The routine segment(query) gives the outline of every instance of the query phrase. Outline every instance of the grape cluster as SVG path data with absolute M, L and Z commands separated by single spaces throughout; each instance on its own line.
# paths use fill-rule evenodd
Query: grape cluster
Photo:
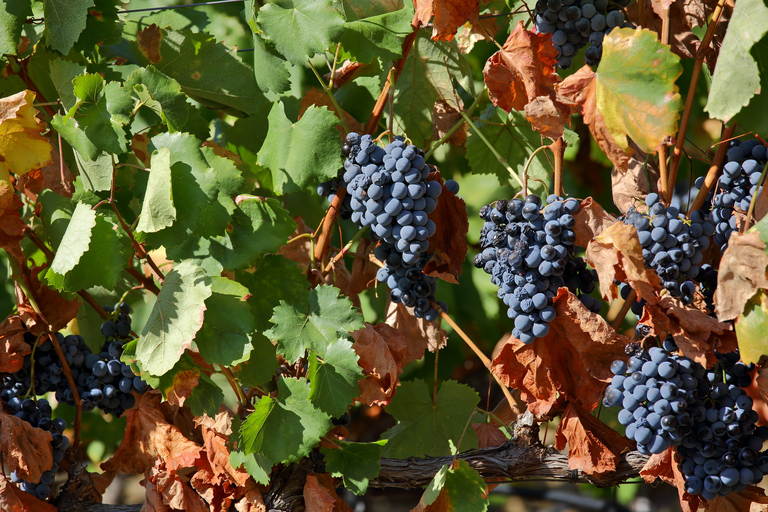
M 663 348 L 653 347 L 648 350 L 642 349 L 639 343 L 632 343 L 627 346 L 627 353 L 631 355 L 628 362 L 617 360 L 610 365 L 614 376 L 605 394 L 603 402 L 607 407 L 622 406 L 618 416 L 619 422 L 626 427 L 626 436 L 636 442 L 638 450 L 644 454 L 659 454 L 671 446 L 678 446 L 686 435 L 691 432 L 693 423 L 689 410 L 697 404 L 697 391 L 700 380 L 704 377 L 703 367 L 683 356 L 673 354 L 678 349 L 670 337 L 664 341 Z
M 508 307 L 507 316 L 514 320 L 513 335 L 524 343 L 531 343 L 536 339 L 547 335 L 550 328 L 548 324 L 556 317 L 552 302 L 560 286 L 568 286 L 573 293 L 582 292 L 581 300 L 592 312 L 599 312 L 601 302 L 588 295 L 595 289 L 596 272 L 587 268 L 583 260 L 573 256 L 575 239 L 573 214 L 581 207 L 576 199 L 563 199 L 553 195 L 547 198 L 547 205 L 542 211 L 542 201 L 537 195 L 528 195 L 525 200 L 515 199 L 510 201 L 500 200 L 480 208 L 480 216 L 485 222 L 480 234 L 480 245 L 482 252 L 476 255 L 473 261 L 474 266 L 491 275 L 491 281 L 499 287 L 498 295 Z
M 625 22 L 624 12 L 620 9 L 630 4 L 631 0 L 619 0 L 616 7 L 609 6 L 609 0 L 538 0 L 535 9 L 535 22 L 538 32 L 552 34 L 552 40 L 558 52 L 557 61 L 559 68 L 564 69 L 571 67 L 573 57 L 580 48 L 590 45 L 585 52 L 585 62 L 591 66 L 598 66 L 602 56 L 602 44 L 605 35 L 616 27 L 631 26 Z
M 30 482 L 22 480 L 14 470 L 10 476 L 12 482 L 18 485 L 22 491 L 30 493 L 42 500 L 46 500 L 50 496 L 58 466 L 70 445 L 69 440 L 63 433 L 66 427 L 66 421 L 61 418 L 51 419 L 52 409 L 47 399 L 40 399 L 36 401 L 30 398 L 23 399 L 11 393 L 4 392 L 1 399 L 10 413 L 35 427 L 52 433 L 53 467 L 43 472 L 39 482 Z
M 430 258 L 428 238 L 435 233 L 436 224 L 427 217 L 436 207 L 442 187 L 438 181 L 427 181 L 430 172 L 421 150 L 412 145 L 407 145 L 403 137 L 395 137 L 391 143 L 382 148 L 368 135 L 349 133 L 342 151 L 346 157 L 341 181 L 347 188 L 351 220 L 361 227 L 370 227 L 372 239 L 380 241 L 375 251 L 376 257 L 386 265 L 377 272 L 377 280 L 387 283 L 392 301 L 413 308 L 414 315 L 431 321 L 437 318 L 437 312 L 432 306 L 437 286 L 436 278 L 426 275 L 423 271 Z
M 722 174 L 718 180 L 712 205 L 711 218 L 716 227 L 714 241 L 724 252 L 727 247 L 730 234 L 739 229 L 739 218 L 734 215 L 734 211 L 747 212 L 753 197 L 757 191 L 760 177 L 768 159 L 767 148 L 753 139 L 741 142 L 737 140 L 732 141 L 727 153 L 726 162 L 723 167 Z
M 743 389 L 751 384 L 750 372 L 754 369 L 754 365 L 747 366 L 739 361 L 739 352 L 720 354 L 716 352 L 718 363 L 711 369 L 707 370 L 705 376 L 699 383 L 699 405 L 691 410 L 694 428 L 684 437 L 678 451 L 681 457 L 680 469 L 686 478 L 685 487 L 689 494 L 698 494 L 708 500 L 742 490 L 748 485 L 759 483 L 768 471 L 768 454 L 761 452 L 764 440 L 768 439 L 768 428 L 755 426 L 758 415 L 753 409 L 753 402 Z
M 677 205 L 673 204 L 667 207 L 659 201 L 659 194 L 651 193 L 646 196 L 647 213 L 642 213 L 632 207 L 624 218 L 624 222 L 636 228 L 643 251 L 645 267 L 654 269 L 662 280 L 664 287 L 675 297 L 679 297 L 685 303 L 691 303 L 696 288 L 693 280 L 699 275 L 700 265 L 703 260 L 703 253 L 710 245 L 709 237 L 714 233 L 715 227 L 700 210 L 692 211 L 688 220 Z

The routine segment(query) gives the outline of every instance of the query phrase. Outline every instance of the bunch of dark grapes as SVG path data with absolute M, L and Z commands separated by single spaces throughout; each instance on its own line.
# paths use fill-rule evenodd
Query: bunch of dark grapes
M 759 416 L 753 409 L 753 402 L 743 389 L 751 384 L 750 372 L 754 369 L 754 365 L 747 366 L 739 361 L 739 352 L 720 354 L 716 352 L 718 363 L 706 372 L 698 387 L 699 403 L 697 407 L 690 409 L 694 427 L 683 439 L 678 451 L 681 457 L 679 468 L 686 478 L 685 487 L 689 494 L 700 495 L 707 500 L 743 490 L 746 486 L 759 483 L 768 471 L 768 454 L 761 452 L 764 440 L 768 439 L 768 427 L 755 427 Z
M 714 294 L 717 287 L 718 277 L 718 271 L 710 265 L 706 264 L 701 266 L 701 269 L 698 278 L 700 282 L 700 290 L 704 298 L 705 304 L 711 316 L 716 316 L 715 313 Z
M 712 204 L 711 218 L 716 227 L 714 241 L 724 252 L 727 247 L 730 235 L 739 229 L 741 220 L 733 212 L 746 213 L 753 198 L 758 189 L 759 179 L 768 159 L 767 148 L 755 140 L 751 139 L 743 142 L 732 140 L 721 175 L 716 185 L 716 191 Z
M 549 333 L 549 324 L 555 317 L 553 299 L 561 286 L 568 286 L 573 293 L 582 292 L 581 300 L 592 312 L 599 312 L 600 302 L 588 295 L 595 289 L 596 273 L 587 268 L 582 259 L 573 255 L 575 239 L 573 214 L 581 207 L 576 199 L 563 199 L 553 195 L 547 198 L 548 205 L 542 210 L 541 199 L 535 195 L 528 195 L 524 201 L 516 199 L 510 201 L 500 200 L 480 208 L 480 216 L 485 222 L 480 235 L 480 246 L 483 251 L 475 256 L 473 264 L 491 275 L 491 281 L 499 287 L 498 295 L 508 307 L 507 314 L 514 322 L 513 336 L 527 344 Z
M 52 409 L 47 399 L 40 399 L 36 401 L 30 398 L 23 399 L 5 391 L 2 395 L 2 400 L 10 413 L 35 427 L 52 433 L 53 467 L 43 472 L 39 482 L 31 482 L 25 481 L 18 477 L 16 471 L 12 472 L 10 476 L 12 482 L 18 485 L 21 490 L 34 495 L 43 501 L 50 497 L 55 476 L 58 466 L 70 445 L 69 440 L 63 433 L 66 427 L 66 421 L 61 418 L 51 419 Z
M 659 201 L 659 194 L 651 193 L 646 196 L 647 213 L 642 213 L 632 207 L 624 218 L 624 222 L 636 228 L 643 251 L 645 267 L 654 269 L 662 280 L 664 286 L 672 296 L 679 297 L 685 303 L 691 303 L 696 288 L 692 279 L 696 279 L 699 273 L 704 251 L 710 246 L 709 238 L 715 231 L 714 226 L 700 210 L 692 211 L 688 220 L 677 205 L 673 204 L 667 207 Z
M 678 446 L 691 431 L 694 423 L 689 412 L 691 408 L 697 405 L 697 389 L 704 376 L 704 368 L 684 356 L 676 355 L 677 347 L 671 337 L 664 341 L 663 348 L 655 347 L 645 350 L 637 342 L 627 345 L 627 353 L 631 356 L 627 362 L 620 360 L 613 361 L 610 368 L 614 374 L 611 384 L 606 391 L 603 402 L 607 407 L 622 406 L 617 419 L 626 427 L 626 436 L 637 443 L 638 451 L 644 454 L 659 454 L 671 446 Z
M 538 32 L 552 34 L 552 40 L 558 52 L 557 60 L 559 68 L 564 69 L 571 67 L 573 57 L 580 48 L 590 45 L 585 52 L 585 62 L 592 67 L 599 65 L 602 55 L 602 45 L 604 36 L 616 27 L 633 26 L 625 21 L 624 13 L 620 10 L 630 4 L 631 0 L 619 0 L 618 4 L 609 6 L 609 0 L 538 0 L 535 9 L 535 22 Z
M 342 180 L 347 189 L 351 220 L 360 226 L 371 228 L 371 238 L 380 242 L 375 251 L 376 257 L 386 265 L 376 274 L 379 281 L 387 283 L 392 301 L 413 308 L 414 315 L 431 321 L 437 318 L 437 312 L 432 306 L 437 286 L 435 277 L 427 276 L 423 271 L 430 258 L 428 238 L 436 232 L 435 223 L 427 217 L 436 207 L 442 187 L 438 181 L 427 181 L 430 171 L 424 160 L 423 152 L 414 146 L 406 144 L 404 138 L 398 137 L 384 147 L 378 146 L 370 135 L 349 133 L 343 149 L 346 160 Z

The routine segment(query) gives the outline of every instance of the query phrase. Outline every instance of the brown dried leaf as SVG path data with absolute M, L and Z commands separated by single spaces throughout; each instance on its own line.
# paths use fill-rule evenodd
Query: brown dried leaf
M 492 103 L 508 112 L 515 110 L 522 111 L 528 103 L 541 96 L 549 97 L 555 100 L 555 86 L 561 80 L 555 71 L 557 52 L 549 35 L 526 31 L 521 20 L 510 35 L 501 50 L 497 51 L 486 63 L 483 73 Z
M 658 336 L 673 335 L 676 343 L 684 355 L 702 364 L 706 367 L 711 367 L 716 361 L 713 353 L 715 349 L 725 353 L 734 351 L 737 347 L 735 334 L 730 324 L 719 322 L 707 314 L 692 306 L 685 306 L 679 301 L 665 294 L 656 304 L 646 304 L 640 323 L 651 327 L 652 333 Z
M 685 492 L 684 487 L 685 479 L 679 469 L 678 464 L 675 460 L 677 456 L 676 452 L 674 448 L 670 448 L 660 454 L 656 454 L 651 456 L 641 471 L 640 474 L 647 483 L 652 483 L 658 478 L 667 483 L 677 488 L 680 500 L 681 509 L 685 512 L 695 512 L 703 502 L 698 496 L 692 495 Z
M 644 264 L 641 247 L 636 228 L 621 222 L 616 222 L 596 236 L 588 245 L 586 251 L 586 259 L 596 270 L 599 276 L 601 295 L 609 302 L 618 298 L 618 290 L 613 279 L 627 283 L 636 291 L 639 298 L 644 299 L 649 303 L 654 303 L 656 299 L 655 290 L 661 288 L 661 281 L 655 271 L 646 268 Z
M 351 334 L 355 341 L 353 348 L 359 357 L 358 363 L 365 373 L 367 377 L 358 383 L 361 395 L 358 399 L 369 405 L 387 405 L 396 391 L 403 365 L 402 361 L 407 357 L 409 348 L 405 337 L 397 330 L 386 324 L 366 324 L 365 328 L 356 331 Z
M 75 177 L 64 163 L 59 159 L 59 155 L 57 151 L 52 151 L 52 163 L 45 166 L 40 169 L 36 169 L 18 178 L 17 183 L 17 188 L 23 191 L 32 202 L 36 202 L 38 194 L 44 189 L 50 189 L 57 194 L 71 199 L 74 189 L 74 183 Z
M 433 31 L 432 40 L 452 41 L 459 27 L 469 20 L 477 19 L 479 13 L 478 0 L 416 0 L 414 2 L 416 9 L 416 16 L 422 25 L 427 25 L 434 14 Z
M 312 87 L 303 98 L 300 105 L 299 118 L 301 118 L 305 112 L 310 106 L 325 107 L 338 118 L 338 114 L 332 102 L 326 93 L 317 89 L 316 87 Z M 364 124 L 356 120 L 352 115 L 345 111 L 342 111 L 346 123 L 349 130 L 354 132 L 363 133 L 365 128 Z M 338 123 L 337 128 L 343 138 L 346 134 L 342 125 Z
M 433 110 L 433 139 L 436 140 L 440 139 L 448 133 L 462 118 L 461 113 L 454 108 L 450 103 L 444 100 L 439 100 L 435 102 Z M 464 124 L 447 139 L 448 144 L 458 146 L 462 146 L 466 143 L 467 135 L 467 128 Z
M 340 88 L 349 81 L 353 79 L 358 70 L 366 66 L 366 64 L 361 63 L 347 59 L 339 66 L 337 66 L 334 72 L 333 84 L 336 88 Z M 330 80 L 330 72 L 325 75 L 326 80 Z M 397 7 L 398 9 L 402 7 Z
M 631 448 L 633 444 L 601 421 L 587 412 L 577 404 L 569 403 L 566 408 L 556 434 L 555 448 L 562 451 L 568 443 L 568 454 L 569 468 L 573 470 L 579 470 L 599 478 L 603 474 L 615 471 L 618 464 L 621 460 L 621 453 Z
M 303 493 L 306 508 L 306 512 L 351 512 L 349 506 L 337 495 L 333 479 L 329 474 L 313 474 L 307 475 Z
M 376 283 L 376 275 L 380 267 L 372 260 L 372 256 L 376 243 L 372 241 L 367 237 L 363 237 L 360 241 L 354 256 L 350 280 L 350 289 L 352 293 L 358 294 L 369 288 Z
M 591 196 L 582 201 L 579 211 L 574 215 L 575 223 L 573 230 L 576 236 L 575 245 L 582 247 L 587 247 L 588 243 L 596 236 L 600 234 L 606 229 L 618 221 L 604 210 Z
M 0 410 L 0 451 L 3 455 L 4 462 L 10 471 L 16 471 L 19 477 L 27 481 L 38 482 L 43 472 L 51 468 L 53 464 L 53 453 L 51 443 L 52 437 L 51 433 L 34 427 L 29 423 L 11 414 L 7 414 Z
M 155 64 L 159 62 L 162 58 L 159 50 L 163 36 L 158 26 L 153 24 L 148 27 L 138 32 L 136 37 L 139 49 L 142 54 L 150 63 Z
M 19 316 L 14 315 L 6 318 L 0 326 L 0 372 L 10 373 L 14 373 L 18 371 L 22 368 L 25 356 L 31 353 L 31 347 L 24 339 L 24 335 L 27 331 L 26 327 Z
M 168 421 L 160 407 L 162 398 L 160 392 L 150 391 L 141 397 L 137 406 L 127 411 L 126 415 L 127 423 L 123 440 L 113 456 L 101 465 L 102 469 L 108 471 L 117 470 L 129 473 L 141 474 L 151 469 L 159 459 L 164 462 L 169 471 L 175 471 L 180 468 L 195 466 L 195 462 L 200 456 L 201 448 L 184 436 L 179 428 Z
M 633 154 L 629 161 L 627 170 L 623 172 L 615 168 L 611 169 L 612 195 L 613 201 L 620 212 L 625 213 L 633 206 L 637 205 L 638 201 L 642 201 L 650 190 L 648 180 L 646 176 L 645 154 L 639 151 L 639 148 L 635 148 L 635 154 Z M 648 162 L 647 171 L 655 182 L 658 177 L 658 172 L 652 162 Z
M 205 415 L 201 418 L 196 418 L 196 424 L 200 426 L 204 442 L 203 447 L 212 473 L 214 477 L 213 481 L 216 485 L 225 480 L 231 481 L 236 486 L 240 487 L 244 486 L 249 478 L 247 471 L 233 468 L 229 461 L 228 437 L 231 432 L 231 417 L 228 412 L 222 411 L 213 419 Z
M 718 276 L 718 285 L 715 292 L 714 300 L 718 317 L 721 321 L 733 320 L 741 315 L 747 302 L 762 288 L 768 288 L 768 277 L 766 277 L 766 266 L 768 266 L 768 257 L 765 244 L 757 232 L 741 234 L 735 232 L 729 240 L 729 244 L 721 260 Z
M 146 489 L 147 493 L 146 502 L 151 502 L 155 510 L 175 510 L 187 512 L 207 512 L 211 510 L 204 499 L 190 486 L 188 479 L 180 476 L 176 471 L 168 470 L 159 460 L 147 478 Z M 158 502 L 162 503 L 166 508 L 158 508 Z
M 531 124 L 533 129 L 541 133 L 542 136 L 550 138 L 554 141 L 563 135 L 566 123 L 570 124 L 570 109 L 561 104 L 557 104 L 548 96 L 540 96 L 533 99 L 525 106 L 524 111 L 527 119 Z
M 256 490 L 250 490 L 233 506 L 237 512 L 267 512 L 265 503 L 264 502 L 261 493 Z
M 199 371 L 190 369 L 181 371 L 173 377 L 172 384 L 164 390 L 164 394 L 170 404 L 183 407 L 185 400 L 190 397 L 195 388 L 199 382 Z
M 507 437 L 500 427 L 494 423 L 472 423 L 471 426 L 478 438 L 478 448 L 481 449 L 500 446 L 508 441 Z
M 600 316 L 589 312 L 576 296 L 561 287 L 554 301 L 557 316 L 550 324 L 550 333 L 527 346 L 512 336 L 492 362 L 492 372 L 508 387 L 519 389 L 531 412 L 538 417 L 550 417 L 560 412 L 565 400 L 576 403 L 591 412 L 598 404 L 604 390 L 612 377 L 610 366 L 612 360 L 625 357 L 624 348 L 629 339 L 619 334 Z
M 3 249 L 16 260 L 17 264 L 21 265 L 25 258 L 20 246 L 20 242 L 24 239 L 24 231 L 26 226 L 21 219 L 20 210 L 23 206 L 21 199 L 16 194 L 12 194 L 9 206 L 4 210 L 0 207 L 0 249 Z
M 146 134 L 140 133 L 134 135 L 131 140 L 131 149 L 133 153 L 145 166 L 149 166 L 150 160 L 150 154 L 148 148 L 150 140 Z
M 433 352 L 445 346 L 447 339 L 446 332 L 438 327 L 436 323 L 417 318 L 411 314 L 403 304 L 396 304 L 389 302 L 387 309 L 385 322 L 400 332 L 408 342 L 408 353 L 403 358 L 402 365 L 421 358 L 426 348 Z
M 625 152 L 617 143 L 606 126 L 605 122 L 596 105 L 596 83 L 594 79 L 595 73 L 587 65 L 555 86 L 558 96 L 558 100 L 567 104 L 583 115 L 584 122 L 588 125 L 595 140 L 617 169 L 623 172 L 627 170 L 632 152 L 631 148 Z
M 61 330 L 75 317 L 80 306 L 78 299 L 67 300 L 55 290 L 49 288 L 39 281 L 38 277 L 45 266 L 30 268 L 25 265 L 21 269 L 22 277 L 37 303 L 45 319 L 52 327 L 53 331 Z M 35 336 L 39 336 L 48 329 L 48 325 L 41 321 L 37 314 L 17 287 L 16 293 L 20 316 L 29 329 Z
M 730 493 L 726 496 L 718 496 L 712 500 L 705 502 L 705 510 L 715 512 L 749 512 L 756 505 L 763 505 L 768 504 L 768 498 L 765 493 L 765 490 L 755 485 L 751 485 L 739 493 Z
M 435 210 L 427 217 L 436 224 L 436 231 L 429 239 L 429 250 L 433 255 L 424 269 L 424 273 L 454 284 L 458 284 L 458 277 L 462 272 L 462 267 L 467 251 L 466 235 L 469 227 L 465 201 L 446 188 L 438 171 L 430 173 L 428 181 L 436 181 L 441 184 L 442 190 Z

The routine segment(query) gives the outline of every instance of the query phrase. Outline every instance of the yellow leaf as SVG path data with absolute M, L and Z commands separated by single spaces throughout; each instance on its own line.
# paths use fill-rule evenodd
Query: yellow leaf
M 41 134 L 46 128 L 45 124 L 36 117 L 37 112 L 32 106 L 36 94 L 29 91 L 22 91 L 11 96 L 0 99 L 0 175 L 6 174 L 10 171 L 18 176 L 53 163 L 51 152 L 52 148 L 49 140 Z
M 0 164 L 0 212 L 3 212 L 11 206 L 14 193 L 14 189 L 10 179 L 10 175 L 3 165 Z

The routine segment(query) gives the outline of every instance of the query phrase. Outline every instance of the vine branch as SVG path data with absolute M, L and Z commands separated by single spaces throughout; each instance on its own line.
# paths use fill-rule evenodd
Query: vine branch
M 725 142 L 733 136 L 736 128 L 735 122 L 732 126 L 726 127 L 721 136 L 721 142 L 718 146 L 714 159 L 706 175 L 702 186 L 697 193 L 688 211 L 688 215 L 695 210 L 701 209 L 709 194 L 717 181 L 721 166 L 727 152 L 728 146 Z

